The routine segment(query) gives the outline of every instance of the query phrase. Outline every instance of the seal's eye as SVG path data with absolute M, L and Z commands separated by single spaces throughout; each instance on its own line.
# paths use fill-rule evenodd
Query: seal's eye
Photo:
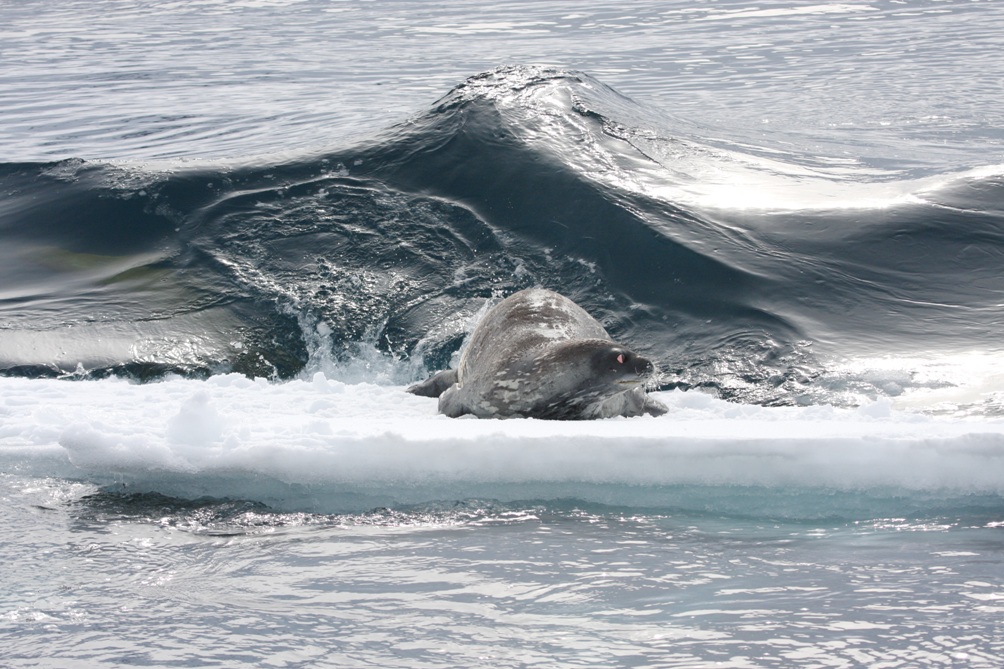
M 624 364 L 625 359 L 623 353 L 619 353 L 616 359 L 619 364 Z

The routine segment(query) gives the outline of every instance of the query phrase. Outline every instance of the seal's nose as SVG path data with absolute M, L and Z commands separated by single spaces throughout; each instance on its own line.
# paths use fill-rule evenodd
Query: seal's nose
M 653 364 L 648 360 L 640 356 L 636 358 L 633 371 L 639 376 L 647 376 L 652 374 L 654 370 Z

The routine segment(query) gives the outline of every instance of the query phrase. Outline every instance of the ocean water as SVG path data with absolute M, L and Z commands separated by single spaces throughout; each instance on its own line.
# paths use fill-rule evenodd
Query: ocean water
M 0 517 L 0 667 L 1000 667 L 1004 662 L 1004 224 L 1004 5 L 993 1 L 738 2 L 381 2 L 301 0 L 99 2 L 0 2 Z M 403 387 L 451 364 L 486 307 L 529 285 L 560 290 L 597 317 L 615 338 L 657 362 L 656 395 L 671 408 L 667 416 L 587 422 L 449 420 Z

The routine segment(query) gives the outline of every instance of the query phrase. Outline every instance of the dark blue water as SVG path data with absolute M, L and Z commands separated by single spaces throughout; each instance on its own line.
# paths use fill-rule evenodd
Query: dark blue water
M 614 336 L 659 361 L 663 387 L 707 387 L 739 400 L 788 403 L 807 397 L 833 400 L 812 381 L 825 372 L 827 356 L 997 348 L 1001 321 L 1004 177 L 994 170 L 955 172 L 848 186 L 815 174 L 798 197 L 784 167 L 755 153 L 736 154 L 647 122 L 651 114 L 587 74 L 534 67 L 507 67 L 471 77 L 418 116 L 343 149 L 279 163 L 246 167 L 178 169 L 165 173 L 79 160 L 4 165 L 3 331 L 0 361 L 8 373 L 56 375 L 81 367 L 88 375 L 239 372 L 254 376 L 291 377 L 310 357 L 303 322 L 324 323 L 341 357 L 365 341 L 397 359 L 420 359 L 428 371 L 445 367 L 466 333 L 449 322 L 476 312 L 485 301 L 535 284 L 562 291 L 599 318 Z M 698 172 L 709 169 L 760 182 L 759 199 L 748 208 L 737 185 L 716 194 Z M 827 167 L 806 156 L 787 156 L 819 174 Z

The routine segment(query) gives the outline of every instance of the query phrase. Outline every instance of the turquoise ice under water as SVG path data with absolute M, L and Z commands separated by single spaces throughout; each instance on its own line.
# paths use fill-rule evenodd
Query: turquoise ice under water
M 97 494 L 87 485 L 4 475 L 4 535 L 23 537 L 5 544 L 3 623 L 7 666 L 361 666 L 422 667 L 426 666 L 825 667 L 872 666 L 996 667 L 1002 655 L 1002 539 L 999 503 L 980 510 L 954 509 L 917 518 L 875 518 L 850 522 L 832 519 L 795 522 L 752 516 L 600 507 L 568 500 L 514 505 L 468 502 L 346 516 L 273 513 L 252 504 L 183 503 L 165 498 Z M 713 498 L 757 492 L 718 490 Z
M 858 409 L 745 407 L 691 392 L 662 393 L 671 410 L 666 417 L 575 423 L 451 419 L 435 414 L 435 400 L 406 395 L 401 387 L 333 382 L 318 371 L 310 381 L 253 382 L 238 376 L 152 382 L 0 379 L 6 430 L 2 451 L 3 582 L 0 605 L 8 666 L 528 666 L 724 666 L 735 667 L 950 666 L 995 667 L 1002 656 L 1004 529 L 1000 473 L 1004 428 L 1000 420 L 913 414 L 881 402 Z
M 32 667 L 1000 667 L 1004 662 L 1004 462 L 1000 332 L 1004 9 L 997 2 L 723 3 L 383 3 L 294 1 L 11 4 L 0 5 L 0 146 L 0 365 L 11 378 L 0 378 L 0 667 Z M 448 362 L 488 298 L 533 282 L 570 292 L 628 344 L 657 349 L 670 416 L 585 424 L 451 421 L 435 415 L 435 402 L 403 394 L 402 385 Z

